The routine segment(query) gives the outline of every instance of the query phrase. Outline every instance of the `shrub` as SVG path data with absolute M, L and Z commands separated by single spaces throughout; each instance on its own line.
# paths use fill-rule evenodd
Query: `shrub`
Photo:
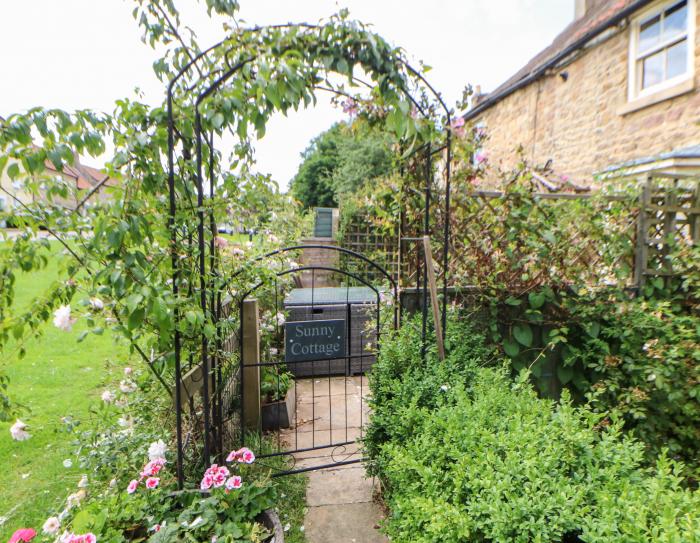
M 681 488 L 680 466 L 662 455 L 654 468 L 643 467 L 644 445 L 620 433 L 621 422 L 610 423 L 586 407 L 574 407 L 566 392 L 560 403 L 539 398 L 529 385 L 527 371 L 513 383 L 506 368 L 478 367 L 488 361 L 488 351 L 478 345 L 479 337 L 464 324 L 452 324 L 451 331 L 462 340 L 443 365 L 430 356 L 424 365 L 420 358 L 420 343 L 414 330 L 406 328 L 385 346 L 372 374 L 373 414 L 366 445 L 374 472 L 380 476 L 391 513 L 384 528 L 394 542 L 541 542 L 700 541 L 700 493 Z

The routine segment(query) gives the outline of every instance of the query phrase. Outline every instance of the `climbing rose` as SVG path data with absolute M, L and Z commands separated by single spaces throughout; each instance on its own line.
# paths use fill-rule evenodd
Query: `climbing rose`
M 9 543 L 30 542 L 36 535 L 36 531 L 30 528 L 23 528 L 14 532 L 10 538 L 8 542 Z
M 343 112 L 351 116 L 355 116 L 358 112 L 358 108 L 356 103 L 354 99 L 349 98 L 341 103 L 343 110 Z
M 129 494 L 133 494 L 136 490 L 138 486 L 139 482 L 136 480 L 132 480 L 128 485 L 127 489 L 127 493 Z
M 74 323 L 75 323 L 75 319 L 71 319 L 71 309 L 69 305 L 60 306 L 54 313 L 53 325 L 64 331 L 70 331 Z
M 43 525 L 42 529 L 43 533 L 48 534 L 55 534 L 60 528 L 60 520 L 56 517 L 49 517 Z
M 159 485 L 159 481 L 160 479 L 156 477 L 148 477 L 145 484 L 148 489 L 154 489 Z
M 450 126 L 453 133 L 458 137 L 463 137 L 465 134 L 465 121 L 463 117 L 458 117 L 452 121 Z
M 225 488 L 230 491 L 231 490 L 237 489 L 241 488 L 242 484 L 242 480 L 241 477 L 236 475 L 229 478 L 225 483 Z
M 26 431 L 27 425 L 20 420 L 18 418 L 15 423 L 11 426 L 10 431 L 12 438 L 17 441 L 23 441 L 28 439 L 32 436 Z
M 128 394 L 133 392 L 137 389 L 137 385 L 133 381 L 126 379 L 128 380 L 124 380 L 120 381 L 120 389 L 123 393 Z

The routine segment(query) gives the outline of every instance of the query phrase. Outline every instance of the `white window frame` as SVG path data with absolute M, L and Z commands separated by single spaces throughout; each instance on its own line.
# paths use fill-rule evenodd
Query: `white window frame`
M 687 0 L 687 19 L 688 23 L 687 32 L 687 67 L 684 73 L 651 86 L 645 89 L 641 88 L 641 80 L 642 74 L 637 65 L 640 56 L 639 51 L 639 39 L 641 24 L 678 3 L 678 0 L 664 0 L 655 3 L 649 8 L 635 16 L 630 22 L 630 44 L 628 56 L 629 61 L 628 70 L 628 101 L 632 102 L 650 97 L 676 87 L 681 86 L 694 79 L 695 65 L 695 48 L 696 0 Z M 652 49 L 655 51 L 661 51 L 680 40 L 676 37 L 659 44 Z M 649 52 L 645 52 L 644 56 L 649 56 Z

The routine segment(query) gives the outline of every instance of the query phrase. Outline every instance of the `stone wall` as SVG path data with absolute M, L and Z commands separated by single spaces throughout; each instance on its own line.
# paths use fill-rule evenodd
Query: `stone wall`
M 555 173 L 567 175 L 573 180 L 590 184 L 593 173 L 629 160 L 650 156 L 700 143 L 700 95 L 697 88 L 700 69 L 700 27 L 695 35 L 695 86 L 683 94 L 634 111 L 624 112 L 628 102 L 628 60 L 630 29 L 626 25 L 598 44 L 578 53 L 574 60 L 526 87 L 511 94 L 481 114 L 475 121 L 484 123 L 489 139 L 483 147 L 493 168 L 512 169 L 520 159 L 516 149 L 522 145 L 524 158 L 532 165 L 543 165 L 551 159 Z M 696 0 L 696 21 L 700 12 L 700 0 Z M 564 80 L 559 74 L 568 72 L 568 79 Z M 495 180 L 496 172 L 489 174 Z

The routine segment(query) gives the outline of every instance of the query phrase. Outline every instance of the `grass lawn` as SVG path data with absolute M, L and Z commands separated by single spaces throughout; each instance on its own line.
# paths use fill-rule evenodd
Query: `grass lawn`
M 103 386 L 120 378 L 128 357 L 128 350 L 124 344 L 117 345 L 109 334 L 101 336 L 90 335 L 81 343 L 77 343 L 77 337 L 84 328 L 79 321 L 70 333 L 61 331 L 48 322 L 42 337 L 27 344 L 27 356 L 20 361 L 15 355 L 11 346 L 0 355 L 0 363 L 10 379 L 10 396 L 29 410 L 19 417 L 29 425 L 31 439 L 21 442 L 12 441 L 9 431 L 10 424 L 0 422 L 0 542 L 7 541 L 12 533 L 20 527 L 32 527 L 39 531 L 48 514 L 59 508 L 68 494 L 75 492 L 81 473 L 72 454 L 72 436 L 65 431 L 61 418 L 67 416 L 85 422 L 91 418 L 90 405 L 98 401 Z M 59 257 L 55 255 L 47 269 L 19 276 L 16 286 L 16 305 L 23 308 L 57 278 Z M 64 459 L 72 459 L 74 465 L 71 469 L 63 466 Z

